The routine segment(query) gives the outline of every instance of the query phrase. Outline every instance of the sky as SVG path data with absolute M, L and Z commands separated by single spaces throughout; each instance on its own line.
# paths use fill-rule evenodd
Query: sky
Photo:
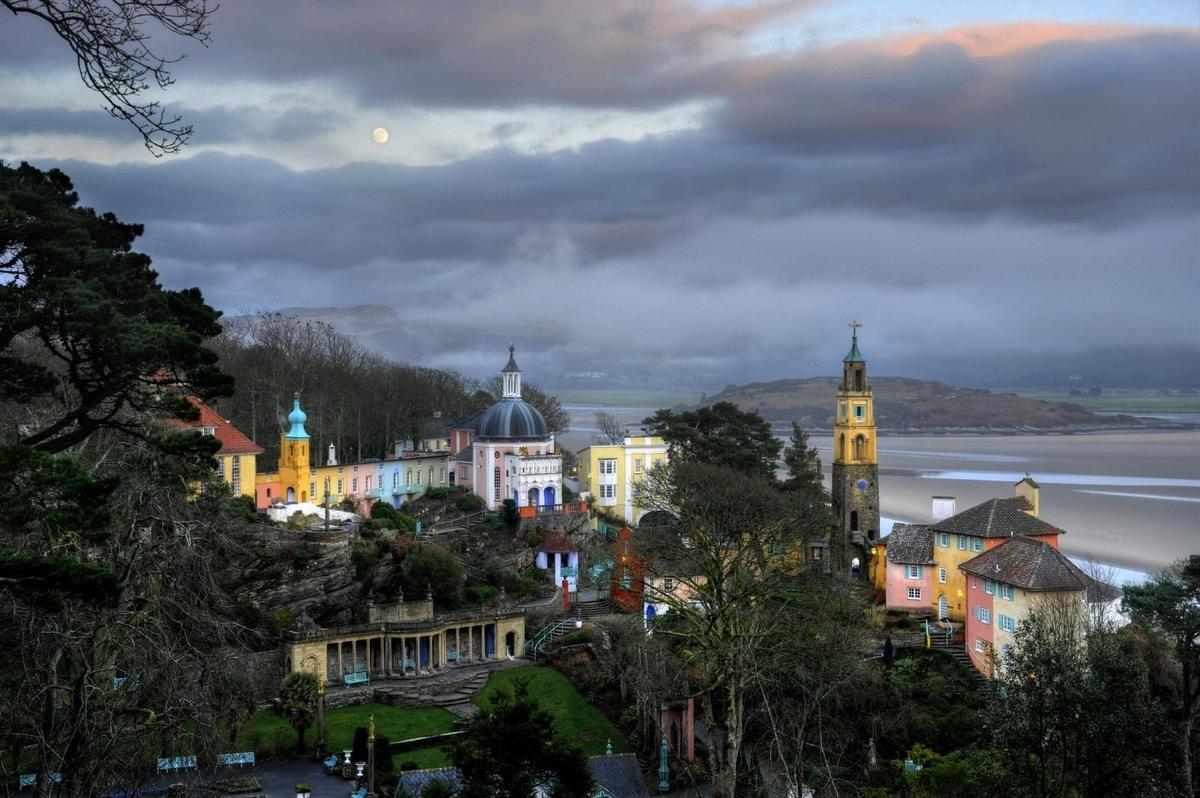
M 862 347 L 878 372 L 984 384 L 990 375 L 1029 381 L 1013 364 L 1072 370 L 1060 364 L 1126 361 L 1133 371 L 1163 352 L 1200 375 L 1200 7 L 1192 0 L 978 1 L 766 0 L 759 2 L 536 0 L 454 2 L 236 0 L 216 10 L 207 49 L 151 30 L 157 51 L 186 54 L 161 99 L 196 130 L 183 154 L 156 158 L 81 85 L 68 49 L 38 19 L 0 16 L 0 159 L 60 167 L 72 177 L 85 203 L 147 227 L 140 243 L 169 287 L 199 286 L 209 302 L 231 315 L 287 308 L 332 320 L 387 356 L 484 375 L 500 368 L 513 341 L 528 372 L 551 383 L 581 371 L 651 383 L 704 384 L 834 373 L 848 343 L 847 321 L 863 321 Z M 384 145 L 371 138 L 376 126 L 390 131 Z

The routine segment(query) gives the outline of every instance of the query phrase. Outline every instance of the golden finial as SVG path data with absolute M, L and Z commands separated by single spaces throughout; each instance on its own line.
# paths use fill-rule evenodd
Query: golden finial
M 369 716 L 369 723 L 368 742 L 374 743 L 375 739 L 375 722 L 373 714 Z

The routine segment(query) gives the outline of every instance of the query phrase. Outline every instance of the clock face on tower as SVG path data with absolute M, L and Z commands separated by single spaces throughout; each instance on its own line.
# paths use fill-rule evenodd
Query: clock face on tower
M 860 491 L 866 491 L 868 487 L 868 481 L 864 479 L 860 479 L 855 483 L 855 487 Z

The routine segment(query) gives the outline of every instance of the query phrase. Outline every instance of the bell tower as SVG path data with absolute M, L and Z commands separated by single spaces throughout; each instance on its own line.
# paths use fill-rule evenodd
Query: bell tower
M 304 426 L 308 415 L 300 408 L 300 393 L 296 392 L 293 398 L 293 410 L 286 416 L 291 428 L 281 434 L 280 441 L 279 472 L 281 481 L 285 490 L 287 503 L 315 501 L 315 497 L 309 497 L 310 469 L 310 461 L 309 452 L 310 438 Z
M 852 330 L 852 346 L 843 361 L 843 377 L 838 387 L 836 415 L 834 430 L 831 492 L 833 513 L 842 533 L 848 564 L 852 557 L 859 557 L 861 566 L 865 568 L 865 552 L 879 537 L 878 465 L 877 460 L 877 432 L 873 412 L 873 394 L 867 377 L 866 362 L 859 350 L 857 332 L 863 325 L 855 320 L 849 324 Z

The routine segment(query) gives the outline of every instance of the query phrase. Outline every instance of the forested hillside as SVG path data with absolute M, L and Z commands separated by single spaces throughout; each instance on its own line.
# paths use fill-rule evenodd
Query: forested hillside
M 445 422 L 465 416 L 494 402 L 499 390 L 495 380 L 475 380 L 451 371 L 416 366 L 384 359 L 326 323 L 276 314 L 223 320 L 224 332 L 210 344 L 219 354 L 219 368 L 235 379 L 235 394 L 215 405 L 220 413 L 265 449 L 259 468 L 273 468 L 278 455 L 278 436 L 296 390 L 300 392 L 316 456 L 322 458 L 329 443 L 335 443 L 341 461 L 383 456 L 399 440 L 434 434 Z M 557 400 L 526 384 L 524 398 L 541 410 L 556 433 L 566 429 L 567 419 Z

